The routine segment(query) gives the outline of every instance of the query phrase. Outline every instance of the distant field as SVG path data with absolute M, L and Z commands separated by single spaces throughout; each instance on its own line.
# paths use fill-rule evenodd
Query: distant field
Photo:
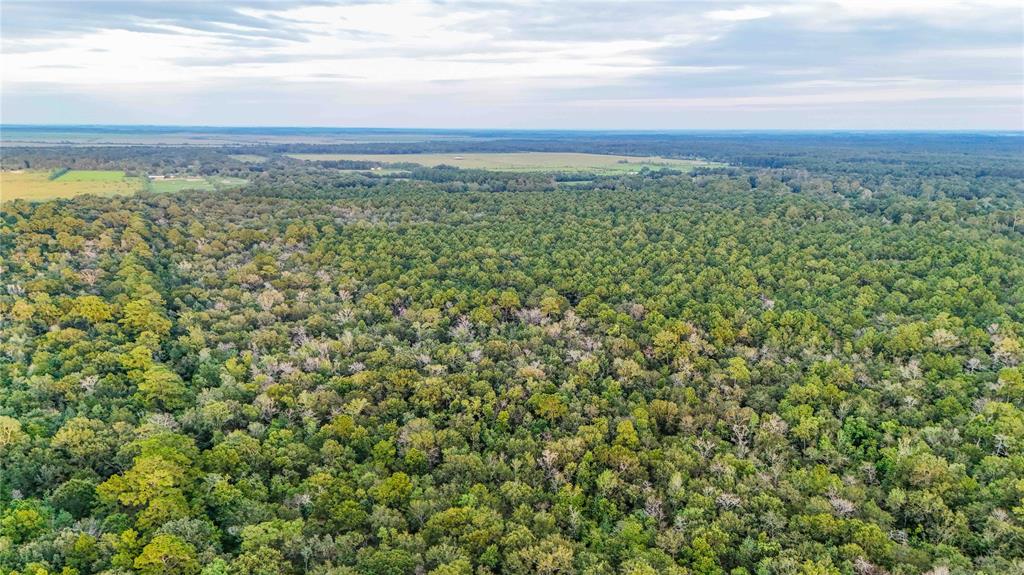
M 449 165 L 461 168 L 473 168 L 506 171 L 593 171 L 605 174 L 613 174 L 635 172 L 646 166 L 651 169 L 668 168 L 686 171 L 696 167 L 718 165 L 698 160 L 671 159 L 658 157 L 640 157 L 577 153 L 524 152 L 512 153 L 419 154 L 287 154 L 293 158 L 310 161 L 333 161 L 342 160 L 390 163 L 414 163 L 426 166 Z
M 147 184 L 147 189 L 155 193 L 172 193 L 184 190 L 211 190 L 215 189 L 214 185 L 205 178 L 176 178 L 172 179 L 158 179 L 150 180 Z
M 44 171 L 13 171 L 0 173 L 0 201 L 23 199 L 33 201 L 66 198 L 84 194 L 91 194 L 108 196 L 132 194 L 144 188 L 143 178 L 127 177 L 122 171 L 72 170 L 54 180 L 49 180 L 50 172 Z
M 225 177 L 180 177 L 182 178 L 159 179 L 153 179 L 148 182 L 147 189 L 155 193 L 173 193 L 186 190 L 201 190 L 208 191 L 240 186 L 247 183 L 246 179 Z
M 130 178 L 126 178 L 125 173 L 121 171 L 105 170 L 70 170 L 55 180 L 64 183 L 105 182 L 103 183 L 122 182 Z
M 216 189 L 221 189 L 241 186 L 248 183 L 247 179 L 230 177 L 211 177 L 207 179 L 213 184 Z
M 72 170 L 53 180 L 49 179 L 51 172 L 45 171 L 10 171 L 0 173 L 0 201 L 20 199 L 32 201 L 39 201 L 73 197 L 78 195 L 91 194 L 106 196 L 121 195 L 130 195 L 143 190 L 159 193 L 171 193 L 187 190 L 217 190 L 244 185 L 247 181 L 240 178 L 220 177 L 178 178 L 147 180 L 141 177 L 127 177 L 122 171 L 82 170 Z

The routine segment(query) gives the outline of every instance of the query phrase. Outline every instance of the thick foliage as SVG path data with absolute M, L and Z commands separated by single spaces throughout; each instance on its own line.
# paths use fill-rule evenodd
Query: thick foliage
M 648 174 L 563 187 L 549 178 L 423 170 L 413 179 L 371 178 L 282 163 L 242 191 L 5 204 L 2 216 L 4 293 L 0 297 L 0 568 L 28 573 L 563 573 L 824 574 L 1013 572 L 1024 552 L 1024 225 L 1018 181 L 982 198 L 870 188 L 848 176 L 743 172 L 691 176 Z M 910 173 L 919 188 L 946 180 Z

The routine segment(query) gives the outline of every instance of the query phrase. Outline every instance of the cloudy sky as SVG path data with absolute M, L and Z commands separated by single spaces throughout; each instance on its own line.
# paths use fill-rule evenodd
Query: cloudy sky
M 1024 129 L 1024 8 L 1019 0 L 863 0 L 607 2 L 297 2 L 2 1 L 2 123 L 76 123 L 504 128 L 704 129 Z

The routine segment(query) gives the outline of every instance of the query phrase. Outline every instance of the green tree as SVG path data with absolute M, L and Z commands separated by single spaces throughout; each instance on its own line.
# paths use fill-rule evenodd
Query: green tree
M 141 553 L 134 561 L 134 567 L 143 575 L 188 575 L 199 573 L 200 566 L 197 560 L 194 547 L 175 536 L 163 534 L 155 537 L 143 548 Z

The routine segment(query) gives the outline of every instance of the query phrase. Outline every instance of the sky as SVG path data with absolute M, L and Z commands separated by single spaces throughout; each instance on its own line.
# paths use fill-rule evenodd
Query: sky
M 0 122 L 44 124 L 138 124 L 539 129 L 885 129 L 1024 130 L 1024 4 L 1018 0 L 814 0 L 623 2 L 448 1 L 420 2 L 101 1 L 2 0 L 0 10 Z

